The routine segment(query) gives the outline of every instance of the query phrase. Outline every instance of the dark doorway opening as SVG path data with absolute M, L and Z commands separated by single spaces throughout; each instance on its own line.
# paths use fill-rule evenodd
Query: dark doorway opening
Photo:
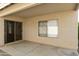
M 78 23 L 78 54 L 79 52 L 79 21 Z
M 22 40 L 22 22 L 19 22 L 6 20 L 4 22 L 4 32 L 5 36 L 4 34 L 5 43 L 8 43 L 13 42 L 18 40 Z

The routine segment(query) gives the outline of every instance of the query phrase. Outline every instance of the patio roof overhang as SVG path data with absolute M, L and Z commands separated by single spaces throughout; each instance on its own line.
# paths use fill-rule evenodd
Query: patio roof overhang
M 13 16 L 28 17 L 39 15 L 49 13 L 60 12 L 65 11 L 74 10 L 78 9 L 78 6 L 79 4 L 75 3 L 42 3 L 44 4 L 40 3 L 42 4 L 38 3 L 40 4 L 36 3 L 26 3 L 28 4 L 22 3 L 24 4 L 21 3 L 19 4 L 15 4 L 1 11 L 0 12 L 0 16 L 4 16 L 8 15 Z
M 0 3 L 0 10 L 1 10 L 10 5 L 12 3 Z
M 8 4 L 8 3 L 5 4 L 4 2 L 4 6 L 1 6 L 0 8 L 3 10 L 0 10 L 0 17 L 2 17 L 22 10 L 21 10 L 30 8 L 34 6 L 39 5 L 35 3 L 14 3 L 14 4 L 10 5 L 11 3 Z M 4 7 L 8 6 L 7 8 Z M 8 5 L 9 5 L 9 6 Z

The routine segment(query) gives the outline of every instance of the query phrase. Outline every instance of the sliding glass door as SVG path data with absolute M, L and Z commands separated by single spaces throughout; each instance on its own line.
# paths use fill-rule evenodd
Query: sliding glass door
M 4 23 L 5 24 L 4 27 L 4 31 L 5 37 L 4 35 L 5 41 L 5 43 L 8 43 L 13 42 L 19 40 L 23 39 L 22 38 L 22 23 L 20 22 L 11 21 L 5 20 Z

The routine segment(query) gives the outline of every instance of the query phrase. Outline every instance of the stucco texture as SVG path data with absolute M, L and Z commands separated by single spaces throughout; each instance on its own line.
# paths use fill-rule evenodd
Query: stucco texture
M 25 40 L 39 43 L 44 44 L 52 45 L 53 46 L 65 48 L 72 49 L 77 49 L 78 47 L 78 37 L 77 33 L 78 35 L 77 28 L 77 12 L 75 11 L 64 11 L 66 12 L 61 12 L 53 13 L 42 15 L 32 17 L 26 18 L 21 18 L 17 16 L 15 17 L 8 17 L 6 16 L 5 18 L 4 16 L 2 20 L 0 17 L 0 33 L 1 31 L 0 36 L 0 46 L 3 45 L 4 45 L 4 19 L 10 20 L 14 21 L 18 21 L 23 22 L 23 33 L 22 37 L 23 35 L 23 40 Z M 53 38 L 46 37 L 42 37 L 38 36 L 38 21 L 49 20 L 55 20 L 55 18 L 58 22 L 58 37 L 51 37 Z
M 54 13 L 42 15 L 28 18 L 24 19 L 24 40 L 26 40 L 40 43 L 45 44 L 51 45 L 59 47 L 73 49 L 77 49 L 78 48 L 78 44 L 77 31 L 77 12 L 75 11 L 66 11 L 64 12 Z M 38 36 L 38 21 L 49 20 L 55 20 L 55 18 L 58 22 L 58 37 L 51 37 L 53 38 L 46 37 L 42 37 Z

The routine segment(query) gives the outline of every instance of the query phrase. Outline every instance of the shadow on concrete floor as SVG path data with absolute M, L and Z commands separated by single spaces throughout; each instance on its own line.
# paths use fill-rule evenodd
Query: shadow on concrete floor
M 1 50 L 0 51 L 0 56 L 11 56 L 11 55 Z

